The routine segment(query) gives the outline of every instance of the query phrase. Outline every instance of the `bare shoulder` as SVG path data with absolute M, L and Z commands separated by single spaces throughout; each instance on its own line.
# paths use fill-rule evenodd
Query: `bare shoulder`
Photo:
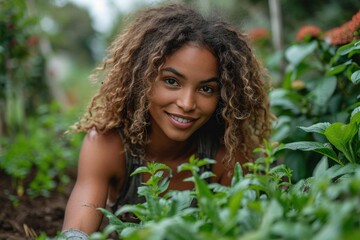
M 123 145 L 122 141 L 118 132 L 114 130 L 104 134 L 100 134 L 95 130 L 90 130 L 84 138 L 82 146 L 80 153 L 79 162 L 79 175 L 82 169 L 86 171 L 92 171 L 105 177 L 109 177 L 110 178 L 118 174 L 117 171 L 118 169 L 122 169 L 122 165 L 124 161 Z

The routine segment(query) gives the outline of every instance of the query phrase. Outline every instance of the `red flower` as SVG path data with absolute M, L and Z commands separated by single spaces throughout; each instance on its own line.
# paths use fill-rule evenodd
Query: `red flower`
M 27 40 L 27 44 L 29 47 L 36 46 L 39 42 L 39 40 L 37 36 L 30 36 Z
M 322 32 L 322 30 L 316 26 L 312 25 L 306 25 L 302 27 L 301 27 L 299 31 L 296 34 L 296 39 L 299 41 L 304 41 L 308 38 L 318 38 Z

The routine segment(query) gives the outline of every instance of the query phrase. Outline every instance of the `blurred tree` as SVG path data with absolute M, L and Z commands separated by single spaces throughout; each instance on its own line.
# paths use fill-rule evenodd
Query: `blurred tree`
M 45 76 L 52 95 L 60 104 L 62 110 L 66 110 L 70 107 L 76 107 L 82 99 L 87 98 L 88 89 L 84 90 L 82 83 L 87 81 L 90 70 L 101 56 L 98 49 L 102 49 L 100 35 L 94 30 L 91 17 L 87 9 L 79 6 L 68 0 L 53 0 L 49 1 L 43 0 L 27 0 L 28 9 L 31 14 L 39 17 L 39 27 L 42 33 L 40 42 L 42 52 L 47 60 L 46 71 Z
M 56 53 L 63 53 L 69 55 L 75 61 L 80 64 L 93 65 L 95 60 L 94 53 L 92 45 L 98 34 L 92 26 L 92 19 L 87 10 L 67 1 L 59 1 L 53 0 L 49 1 L 45 0 L 39 0 L 35 1 L 32 1 L 32 11 L 40 17 L 40 24 L 45 36 L 51 44 L 52 51 Z
M 44 80 L 44 68 L 45 60 L 39 50 L 38 45 L 39 41 L 38 32 L 36 28 L 37 18 L 28 15 L 26 4 L 20 0 L 15 0 L 11 1 L 0 1 L 0 97 L 0 135 L 7 135 L 13 131 L 18 131 L 26 122 L 26 116 L 30 115 L 34 113 L 35 106 L 42 102 L 47 101 L 51 98 L 46 84 Z
M 79 65 L 93 65 L 95 61 L 92 46 L 97 34 L 92 27 L 92 20 L 89 15 L 88 11 L 66 1 L 22 0 L 0 0 L 0 113 L 0 135 L 15 134 L 23 129 L 28 116 L 35 114 L 37 106 L 50 102 L 54 99 L 58 100 L 62 105 L 67 104 L 66 94 L 56 81 L 54 74 L 48 67 L 56 55 L 65 55 L 68 62 L 72 61 Z M 57 72 L 63 74 L 61 69 Z

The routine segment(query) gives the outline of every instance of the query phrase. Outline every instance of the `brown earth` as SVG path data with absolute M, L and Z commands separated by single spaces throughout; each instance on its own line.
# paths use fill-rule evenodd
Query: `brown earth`
M 61 230 L 66 203 L 75 181 L 75 173 L 70 173 L 71 182 L 65 187 L 63 191 L 56 191 L 52 192 L 50 197 L 41 197 L 31 198 L 25 195 L 20 198 L 19 204 L 17 207 L 13 205 L 6 193 L 12 193 L 14 189 L 11 189 L 11 178 L 2 171 L 0 169 L 0 240 L 36 239 L 41 233 L 45 233 L 49 238 L 53 238 Z

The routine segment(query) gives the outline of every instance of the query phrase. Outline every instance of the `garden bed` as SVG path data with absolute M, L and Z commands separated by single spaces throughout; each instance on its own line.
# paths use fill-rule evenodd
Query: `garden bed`
M 39 236 L 43 231 L 47 236 L 51 237 L 55 236 L 61 229 L 63 221 L 66 203 L 74 183 L 75 179 L 75 174 L 70 172 L 71 181 L 62 192 L 53 192 L 50 197 L 40 197 L 32 198 L 26 195 L 22 196 L 20 199 L 19 205 L 15 207 L 6 195 L 5 192 L 10 191 L 11 181 L 11 177 L 7 175 L 2 171 L 0 171 L 0 204 L 1 208 L 0 215 L 0 239 L 13 240 L 22 239 L 26 239 L 27 233 L 35 232 Z

